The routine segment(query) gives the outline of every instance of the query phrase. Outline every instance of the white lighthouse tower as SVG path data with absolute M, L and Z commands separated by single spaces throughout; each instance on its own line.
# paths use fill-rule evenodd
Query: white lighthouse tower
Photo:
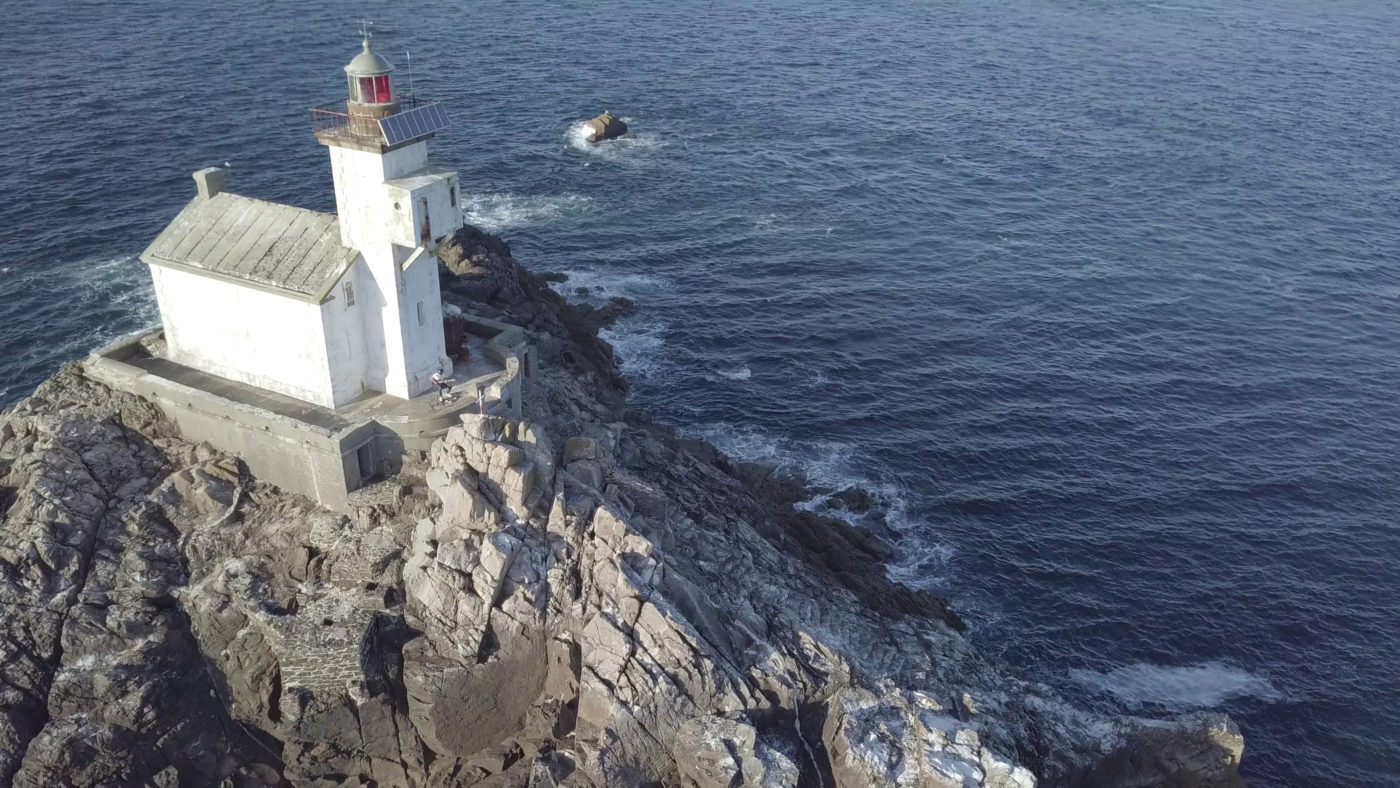
M 316 137 L 329 148 L 342 244 L 361 253 L 352 290 L 367 306 L 361 332 L 362 352 L 365 387 L 408 399 L 427 390 L 432 372 L 451 365 L 445 353 L 437 264 L 434 252 L 437 240 L 461 227 L 457 173 L 428 164 L 428 141 L 447 124 L 440 105 L 399 95 L 391 77 L 394 67 L 373 50 L 366 35 L 360 52 L 346 67 L 348 91 L 344 114 L 329 112 L 330 122 L 319 122 Z

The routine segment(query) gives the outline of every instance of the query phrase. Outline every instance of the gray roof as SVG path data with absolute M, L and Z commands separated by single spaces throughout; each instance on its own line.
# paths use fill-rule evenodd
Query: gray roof
M 390 73 L 394 68 L 389 62 L 379 55 L 371 51 L 368 37 L 362 42 L 362 51 L 345 67 L 345 71 L 352 76 L 376 76 Z
M 191 201 L 144 251 L 142 259 L 151 264 L 163 265 L 228 280 L 232 280 L 310 301 L 320 301 L 359 254 L 342 245 L 336 215 L 221 192 L 208 199 L 198 197 Z

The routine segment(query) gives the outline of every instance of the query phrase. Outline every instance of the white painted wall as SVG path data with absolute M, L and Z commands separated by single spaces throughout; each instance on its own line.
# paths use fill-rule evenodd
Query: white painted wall
M 383 154 L 332 145 L 328 145 L 336 194 L 337 214 L 339 218 L 343 245 L 364 252 L 367 247 L 377 247 L 390 241 L 388 223 L 394 211 L 393 200 L 389 198 L 386 181 L 403 177 L 428 165 L 426 140 Z
M 330 376 L 322 306 L 202 275 L 152 264 L 151 272 L 171 360 L 210 373 L 327 407 L 336 407 L 336 397 Z
M 367 389 L 382 390 L 368 385 L 366 376 L 367 360 L 366 338 L 363 322 L 366 309 L 365 281 L 373 282 L 368 276 L 362 259 L 358 259 L 329 293 L 327 298 L 320 306 L 322 324 L 334 401 L 337 407 L 352 401 L 364 394 Z M 352 289 L 347 293 L 347 285 Z
M 397 244 L 416 247 L 421 245 L 424 215 L 428 216 L 431 238 L 435 240 L 453 232 L 462 226 L 461 210 L 452 200 L 452 194 L 457 186 L 457 173 L 445 172 L 412 176 L 388 184 L 388 194 L 396 209 L 390 217 L 390 239 Z
M 410 257 L 410 265 L 402 273 L 405 289 L 404 314 L 406 319 L 405 332 L 405 366 L 409 389 L 415 393 L 427 392 L 432 388 L 429 378 L 439 368 L 451 372 L 451 360 L 446 356 L 442 317 L 442 304 L 436 255 L 426 250 L 415 250 L 417 257 Z M 422 320 L 418 319 L 421 304 Z
M 402 223 L 402 213 L 411 216 L 414 208 L 400 189 L 391 189 L 387 181 L 403 177 L 427 167 L 427 142 L 423 141 L 383 154 L 329 145 L 343 244 L 361 252 L 363 264 L 356 289 L 365 296 L 360 314 L 363 340 L 363 382 L 366 387 L 407 399 L 429 391 L 428 376 L 446 360 L 441 323 L 441 303 L 435 258 L 424 259 L 404 271 L 403 264 L 415 256 L 418 238 L 397 238 L 394 225 Z M 432 228 L 436 236 L 456 228 L 442 205 L 437 207 L 444 229 Z M 448 200 L 448 184 L 440 184 L 442 201 Z

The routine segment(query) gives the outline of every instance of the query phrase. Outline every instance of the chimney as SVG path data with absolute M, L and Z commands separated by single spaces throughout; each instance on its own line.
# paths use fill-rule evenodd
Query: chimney
M 196 182 L 199 196 L 203 199 L 210 199 L 219 193 L 223 191 L 227 177 L 228 169 L 223 167 L 209 167 L 194 172 L 193 177 Z

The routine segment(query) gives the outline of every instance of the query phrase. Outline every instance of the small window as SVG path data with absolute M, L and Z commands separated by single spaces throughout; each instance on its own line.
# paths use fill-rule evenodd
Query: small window
M 419 300 L 416 305 L 418 324 L 420 326 L 426 325 L 426 314 L 424 301 Z
M 343 291 L 347 309 L 348 308 L 354 306 L 355 300 L 353 286 L 352 282 L 347 281 L 343 285 Z
M 450 203 L 453 208 L 456 208 L 458 204 L 457 195 L 457 189 L 455 185 L 450 187 Z

